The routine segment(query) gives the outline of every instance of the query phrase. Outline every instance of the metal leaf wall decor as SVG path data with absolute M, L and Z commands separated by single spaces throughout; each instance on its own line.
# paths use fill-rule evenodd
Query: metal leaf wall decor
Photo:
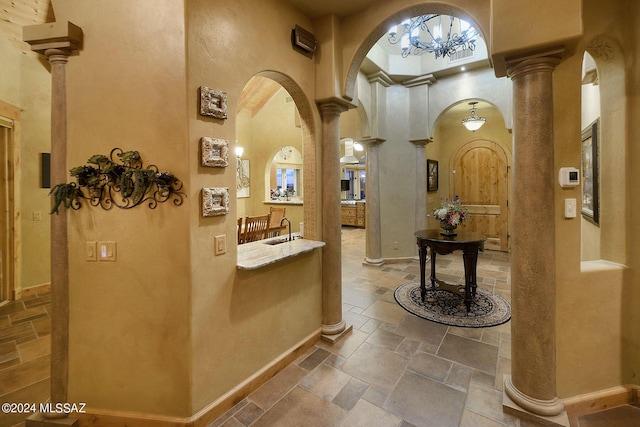
M 154 165 L 143 166 L 139 151 L 124 151 L 119 148 L 114 148 L 108 157 L 104 155 L 94 155 L 87 160 L 88 165 L 75 167 L 70 170 L 70 174 L 76 178 L 76 182 L 57 184 L 50 192 L 54 200 L 51 214 L 59 212 L 60 206 L 76 210 L 80 208 L 82 199 L 88 200 L 91 206 L 98 206 L 110 211 L 114 206 L 122 209 L 129 209 L 147 202 L 149 208 L 155 209 L 159 203 L 164 203 L 170 200 L 177 206 L 182 205 L 185 193 L 181 191 L 183 187 L 182 182 L 170 172 L 161 171 Z

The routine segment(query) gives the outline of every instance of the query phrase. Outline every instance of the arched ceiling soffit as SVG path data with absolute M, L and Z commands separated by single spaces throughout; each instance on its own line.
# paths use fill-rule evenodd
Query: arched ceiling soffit
M 312 133 L 314 120 L 313 113 L 307 98 L 300 86 L 288 76 L 279 72 L 273 71 L 263 71 L 256 74 L 256 76 L 263 77 L 266 79 L 276 83 L 284 88 L 292 98 L 300 116 L 302 127 L 303 137 L 309 136 Z M 263 96 L 267 96 L 270 98 L 275 93 L 266 88 L 263 91 Z M 265 86 L 271 86 L 268 81 L 265 82 Z
M 471 108 L 468 102 L 479 102 L 475 105 L 478 116 L 487 117 L 487 121 L 494 120 L 499 115 L 501 119 L 505 122 L 505 128 L 507 122 L 505 114 L 500 107 L 486 100 L 478 98 L 471 99 L 467 99 L 455 102 L 448 107 L 442 110 L 434 120 L 434 128 L 438 123 L 438 121 L 447 117 L 447 120 L 453 118 L 456 124 L 461 123 L 461 119 L 469 115 Z
M 357 74 L 368 52 L 373 46 L 388 30 L 392 25 L 405 19 L 423 14 L 438 14 L 454 16 L 472 22 L 481 33 L 489 50 L 491 43 L 487 38 L 490 21 L 490 5 L 488 1 L 451 0 L 450 2 L 420 2 L 405 0 L 396 0 L 398 1 L 379 2 L 358 13 L 345 18 L 342 22 L 343 64 L 348 64 L 344 78 L 343 96 L 351 102 L 354 97 Z M 371 24 L 363 26 L 363 22 Z

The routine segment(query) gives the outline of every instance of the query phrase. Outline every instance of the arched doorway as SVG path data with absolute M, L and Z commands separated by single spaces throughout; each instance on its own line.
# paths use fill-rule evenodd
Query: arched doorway
M 236 148 L 242 148 L 242 153 L 237 155 L 238 171 L 242 171 L 242 176 L 237 177 L 237 199 L 238 213 L 239 217 L 256 215 L 267 212 L 274 205 L 285 205 L 286 215 L 290 220 L 294 232 L 300 231 L 301 223 L 305 225 L 304 232 L 307 237 L 312 238 L 316 237 L 316 212 L 315 151 L 311 110 L 299 87 L 286 76 L 275 72 L 263 72 L 256 75 L 247 82 L 239 99 L 236 133 Z M 296 192 L 282 195 L 271 195 L 269 189 L 277 189 L 277 173 L 289 168 L 294 172 Z M 298 153 L 295 168 L 291 163 L 290 155 L 284 153 Z
M 451 159 L 451 173 L 452 193 L 460 197 L 469 211 L 472 220 L 465 223 L 464 227 L 487 236 L 485 248 L 494 250 L 509 251 L 508 232 L 508 202 L 509 180 L 509 159 L 503 148 L 495 142 L 487 140 L 474 140 L 461 147 Z

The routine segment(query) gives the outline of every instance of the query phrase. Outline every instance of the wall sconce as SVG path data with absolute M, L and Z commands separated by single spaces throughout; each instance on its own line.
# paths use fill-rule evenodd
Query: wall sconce
M 244 148 L 239 146 L 236 146 L 235 151 L 236 156 L 240 158 L 242 155 L 244 151 Z

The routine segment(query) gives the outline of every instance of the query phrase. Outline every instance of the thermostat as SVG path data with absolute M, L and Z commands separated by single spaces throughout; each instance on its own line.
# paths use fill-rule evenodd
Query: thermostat
M 578 169 L 571 167 L 564 167 L 560 168 L 558 177 L 560 186 L 564 188 L 567 187 L 574 187 L 580 185 L 580 173 Z

